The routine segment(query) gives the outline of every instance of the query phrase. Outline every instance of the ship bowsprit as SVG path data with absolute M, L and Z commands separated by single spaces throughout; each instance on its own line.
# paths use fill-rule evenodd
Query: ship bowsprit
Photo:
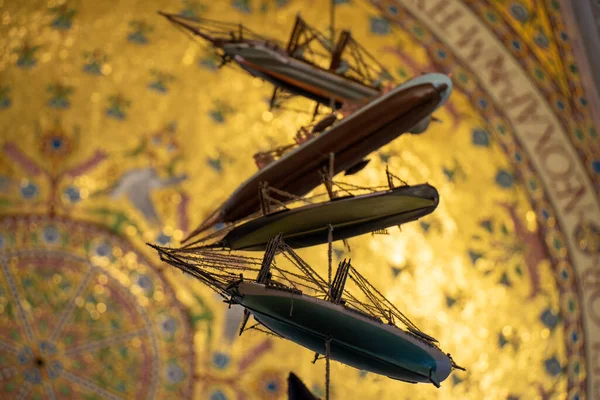
M 317 353 L 326 354 L 325 342 L 330 339 L 330 358 L 359 369 L 387 376 L 393 379 L 414 383 L 421 382 L 430 382 L 437 386 L 449 376 L 453 366 L 452 359 L 444 353 L 431 341 L 392 325 L 383 322 L 379 319 L 343 305 L 302 294 L 300 291 L 257 283 L 243 282 L 235 287 L 234 301 L 247 308 L 259 322 L 277 334 Z

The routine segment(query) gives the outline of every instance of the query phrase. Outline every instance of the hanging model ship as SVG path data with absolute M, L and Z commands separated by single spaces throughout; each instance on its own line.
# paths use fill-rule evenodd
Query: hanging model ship
M 420 330 L 362 276 L 348 261 L 340 263 L 332 281 L 330 264 L 328 281 L 326 281 L 282 240 L 282 235 L 278 235 L 267 243 L 264 259 L 219 254 L 209 251 L 164 248 L 152 245 L 158 252 L 162 260 L 197 278 L 219 294 L 230 304 L 239 304 L 245 308 L 245 316 L 239 333 L 244 332 L 251 313 L 258 324 L 247 329 L 262 330 L 290 340 L 316 353 L 315 362 L 320 354 L 325 355 L 328 368 L 330 358 L 356 368 L 410 383 L 427 382 L 439 387 L 454 368 L 463 369 L 455 364 L 450 355 L 441 351 L 435 339 Z M 361 300 L 346 289 L 347 279 L 362 293 L 365 300 Z M 287 269 L 273 262 L 277 254 L 283 255 L 290 265 Z M 256 277 L 250 280 L 243 274 L 252 274 Z
M 342 31 L 335 45 L 320 32 L 309 25 L 298 15 L 286 46 L 277 40 L 258 35 L 243 25 L 199 18 L 192 19 L 179 15 L 159 12 L 170 21 L 187 32 L 208 42 L 218 53 L 222 61 L 220 67 L 232 61 L 251 75 L 272 83 L 275 87 L 270 103 L 271 108 L 278 106 L 285 97 L 285 93 L 308 98 L 324 105 L 333 105 L 333 108 L 338 108 L 347 103 L 363 103 L 379 95 L 386 82 L 392 81 L 391 75 L 362 47 L 353 38 L 349 31 Z
M 268 240 L 281 233 L 287 245 L 295 249 L 323 244 L 329 241 L 343 240 L 370 232 L 387 233 L 386 228 L 401 225 L 416 220 L 433 212 L 439 203 L 439 194 L 433 186 L 426 184 L 411 186 L 405 184 L 396 188 L 392 179 L 397 178 L 386 170 L 389 187 L 366 188 L 330 181 L 328 176 L 323 173 L 322 177 L 330 196 L 330 201 L 312 203 L 312 199 L 302 199 L 298 201 L 310 203 L 293 209 L 290 204 L 273 201 L 268 187 L 263 187 L 259 194 L 261 206 L 261 215 L 218 231 L 187 245 L 187 250 L 212 249 L 255 251 L 264 251 Z M 285 195 L 280 190 L 274 194 Z M 272 204 L 279 207 L 272 209 Z M 341 192 L 344 196 L 338 197 Z

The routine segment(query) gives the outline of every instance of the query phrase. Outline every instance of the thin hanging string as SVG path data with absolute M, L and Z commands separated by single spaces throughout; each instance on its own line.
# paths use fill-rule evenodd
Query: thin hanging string
M 332 254 L 333 250 L 332 245 L 333 237 L 332 235 L 333 231 L 333 227 L 330 223 L 328 226 L 328 280 L 328 284 L 329 292 L 331 291 L 332 271 Z
M 330 34 L 331 40 L 330 44 L 332 53 L 334 51 L 335 35 L 335 0 L 331 0 L 330 3 Z
M 331 340 L 332 339 L 328 338 L 325 343 L 326 351 L 326 375 L 325 379 L 326 389 L 326 400 L 330 400 L 330 342 Z

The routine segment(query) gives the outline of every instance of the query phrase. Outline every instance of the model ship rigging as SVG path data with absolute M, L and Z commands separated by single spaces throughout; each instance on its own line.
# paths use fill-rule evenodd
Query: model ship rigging
M 277 107 L 287 97 L 285 93 L 308 98 L 322 104 L 336 109 L 347 103 L 365 103 L 377 96 L 386 85 L 392 83 L 392 77 L 381 64 L 356 42 L 349 31 L 342 31 L 335 45 L 320 32 L 309 25 L 298 15 L 289 40 L 285 45 L 274 39 L 264 37 L 255 33 L 243 25 L 199 18 L 192 19 L 179 15 L 160 12 L 169 20 L 186 31 L 207 41 L 219 54 L 222 61 L 220 66 L 233 62 L 253 76 L 261 78 L 271 83 L 275 86 L 270 103 L 271 108 Z
M 283 241 L 280 234 L 268 242 L 263 259 L 232 255 L 216 254 L 210 251 L 165 248 L 152 245 L 158 252 L 162 260 L 200 280 L 224 298 L 227 303 L 242 305 L 246 311 L 239 334 L 248 329 L 262 330 L 293 341 L 315 352 L 315 361 L 320 353 L 326 356 L 327 363 L 332 359 L 357 368 L 410 383 L 429 382 L 438 387 L 449 375 L 452 369 L 459 368 L 448 354 L 443 353 L 437 345 L 437 340 L 423 332 L 376 289 L 347 261 L 340 263 L 334 277 L 329 267 L 329 280 L 324 279 Z M 351 281 L 365 300 L 361 300 L 346 287 L 347 281 Z M 273 260 L 277 254 L 283 255 L 289 267 L 277 263 Z M 246 329 L 251 313 L 258 323 Z

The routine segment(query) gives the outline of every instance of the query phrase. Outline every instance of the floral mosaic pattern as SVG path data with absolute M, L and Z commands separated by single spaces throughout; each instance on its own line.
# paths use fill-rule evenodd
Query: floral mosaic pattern
M 220 63 L 215 53 L 194 44 L 155 13 L 162 4 L 123 2 L 128 16 L 99 4 L 66 2 L 51 8 L 3 6 L 2 49 L 6 50 L 7 78 L 0 77 L 0 169 L 0 320 L 0 394 L 26 397 L 145 398 L 274 399 L 285 398 L 285 378 L 290 370 L 297 372 L 317 396 L 323 396 L 324 366 L 310 364 L 312 354 L 292 344 L 252 332 L 236 337 L 240 314 L 228 309 L 198 283 L 165 268 L 143 247 L 147 241 L 173 245 L 254 170 L 250 154 L 287 141 L 308 115 L 266 109 L 272 87 Z M 333 363 L 332 396 L 343 398 L 479 398 L 492 392 L 497 399 L 585 397 L 586 372 L 581 312 L 572 259 L 544 188 L 502 111 L 468 63 L 462 63 L 442 39 L 428 31 L 399 1 L 335 1 L 340 27 L 352 26 L 353 34 L 401 81 L 424 72 L 451 72 L 455 87 L 451 101 L 435 115 L 442 121 L 423 135 L 405 137 L 380 150 L 366 169 L 349 181 L 361 185 L 380 184 L 386 165 L 411 183 L 430 182 L 439 189 L 442 201 L 436 213 L 397 232 L 352 239 L 350 252 L 338 243 L 334 247 L 336 259 L 351 257 L 368 278 L 425 330 L 433 333 L 468 371 L 455 373 L 439 391 L 425 386 L 410 386 Z M 556 2 L 463 1 L 522 63 L 541 94 L 552 101 L 554 110 L 585 163 L 588 175 L 599 189 L 600 157 L 592 151 L 598 140 Z M 301 13 L 308 22 L 326 32 L 327 7 L 300 1 L 261 0 L 209 2 L 183 0 L 164 9 L 187 17 L 242 21 L 255 31 L 278 38 L 288 37 L 291 25 L 264 23 Z M 599 255 L 600 227 L 582 222 L 575 232 L 582 251 L 594 257 Z M 306 250 L 302 255 L 318 269 L 326 263 L 322 248 Z M 93 15 L 107 16 L 95 25 Z

